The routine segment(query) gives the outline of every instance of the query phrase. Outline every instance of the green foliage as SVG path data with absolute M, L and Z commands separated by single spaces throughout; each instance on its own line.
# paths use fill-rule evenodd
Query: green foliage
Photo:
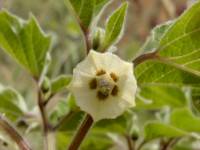
M 91 23 L 93 17 L 95 4 L 95 0 L 70 0 L 70 2 L 75 11 L 78 18 L 80 24 L 83 28 L 87 29 Z
M 60 75 L 60 76 L 53 80 L 52 79 L 51 86 L 51 90 L 52 94 L 55 94 L 61 91 L 66 88 L 69 84 L 71 80 L 71 76 L 67 75 L 69 76 L 65 75 Z
M 95 11 L 94 9 L 95 13 L 95 16 L 99 14 L 103 8 L 108 2 L 113 1 L 111 0 L 96 0 Z
M 31 75 L 37 78 L 40 76 L 44 68 L 47 57 L 47 53 L 50 45 L 50 37 L 44 34 L 37 23 L 36 19 L 35 19 L 32 15 L 28 21 L 21 20 L 21 19 L 5 11 L 1 11 L 0 14 L 0 45 L 6 52 L 31 73 Z
M 70 5 L 70 3 L 74 11 L 78 21 L 82 29 L 85 31 L 88 29 L 92 22 L 93 18 L 99 14 L 102 9 L 109 0 L 66 0 L 67 4 Z
M 159 58 L 154 60 L 150 60 L 140 65 L 136 69 L 136 74 L 139 84 L 159 84 L 179 86 L 181 85 L 196 86 L 200 83 L 199 62 L 199 46 L 198 42 L 200 39 L 199 35 L 200 31 L 199 29 L 200 23 L 198 15 L 200 10 L 200 4 L 199 2 L 194 5 L 172 24 L 167 31 L 160 40 L 159 45 L 158 43 L 156 49 L 158 52 Z
M 149 51 L 156 50 L 158 47 L 160 43 L 160 41 L 164 35 L 168 30 L 174 22 L 175 21 L 170 21 L 168 22 L 157 26 L 151 31 L 151 35 L 150 35 L 142 48 L 142 51 Z
M 151 85 L 153 86 L 145 86 L 140 89 L 141 92 L 138 92 L 137 97 L 136 103 L 136 107 L 142 109 L 160 109 L 165 106 L 169 106 L 172 108 L 177 108 L 186 106 L 188 102 L 185 92 L 181 89 L 177 87 L 170 86 L 166 86 L 158 85 L 160 86 L 155 86 Z
M 13 121 L 15 121 L 24 114 L 27 109 L 26 105 L 23 98 L 22 98 L 20 94 L 13 89 L 12 88 L 4 87 L 0 85 L 0 113 L 5 114 L 5 116 L 12 120 Z
M 181 108 L 183 109 L 178 109 L 174 111 L 173 112 L 171 115 L 170 120 L 171 124 L 176 127 L 185 131 L 192 132 L 200 132 L 200 127 L 199 129 L 200 123 L 200 118 L 196 116 L 194 116 L 194 115 L 190 110 L 186 108 Z
M 127 9 L 128 7 L 128 3 L 126 2 L 120 6 L 109 18 L 106 24 L 105 38 L 102 46 L 103 48 L 101 49 L 106 49 L 111 46 L 111 45 L 115 43 L 120 39 L 123 29 L 126 16 Z
M 178 137 L 187 136 L 194 132 L 200 132 L 199 128 L 200 122 L 200 118 L 195 116 L 194 115 L 188 108 L 181 108 L 174 110 L 170 115 L 169 123 L 163 123 L 159 121 L 158 121 L 151 122 L 145 125 L 144 130 L 146 140 L 149 140 L 161 137 L 173 138 Z
M 176 20 L 162 25 L 155 28 L 142 49 L 144 51 L 157 51 L 157 57 L 147 61 L 137 66 L 135 72 L 140 89 L 138 93 L 137 108 L 154 109 L 160 109 L 164 106 L 169 106 L 174 109 L 171 113 L 167 122 L 157 121 L 150 122 L 144 126 L 144 136 L 147 141 L 158 138 L 167 138 L 186 137 L 195 132 L 199 132 L 199 117 L 195 116 L 188 107 L 188 102 L 191 98 L 188 99 L 188 95 L 192 94 L 192 99 L 195 99 L 194 104 L 195 108 L 199 99 L 198 95 L 200 82 L 199 55 L 200 54 L 198 41 L 200 40 L 199 33 L 200 19 L 198 15 L 200 11 L 200 3 L 198 2 Z M 183 90 L 182 86 L 187 86 L 191 88 L 192 93 L 188 92 L 191 90 Z
M 161 122 L 151 122 L 145 125 L 144 135 L 145 133 L 144 137 L 145 135 L 145 140 L 151 140 L 156 138 L 167 137 L 167 138 L 178 137 L 185 136 L 186 134 L 187 133 L 170 125 L 165 124 Z

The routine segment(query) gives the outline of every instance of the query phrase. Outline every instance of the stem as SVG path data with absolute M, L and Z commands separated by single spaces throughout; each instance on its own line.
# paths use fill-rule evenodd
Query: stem
M 172 149 L 172 147 L 181 139 L 179 138 L 170 138 L 172 139 L 168 139 L 170 140 L 162 145 L 164 146 L 161 146 L 161 150 L 168 150 Z
M 90 33 L 88 29 L 84 30 L 83 28 L 84 39 L 85 39 L 86 50 L 87 54 L 88 54 L 92 47 L 92 45 L 90 39 Z
M 137 150 L 140 150 L 146 143 L 146 141 L 144 139 L 139 145 L 137 148 Z
M 150 59 L 154 59 L 159 57 L 157 53 L 157 51 L 149 53 L 147 53 L 139 56 L 133 60 L 134 65 L 136 66 L 145 61 Z
M 48 138 L 48 133 L 50 129 L 50 127 L 48 123 L 48 121 L 45 110 L 42 91 L 39 86 L 38 93 L 38 104 L 41 115 L 43 128 L 44 138 L 44 146 L 45 148 L 43 149 L 47 150 L 49 149 Z
M 55 131 L 61 127 L 63 123 L 64 123 L 70 120 L 76 113 L 71 111 L 72 112 L 70 112 L 65 116 L 57 123 L 53 129 Z
M 55 136 L 55 132 L 51 131 L 53 132 L 48 132 L 47 138 L 48 142 L 48 146 L 49 150 L 56 150 L 56 143 Z
M 134 145 L 132 140 L 130 136 L 129 135 L 125 135 L 126 140 L 127 138 L 128 149 L 130 150 L 134 150 Z
M 92 47 L 92 45 L 90 37 L 90 33 L 89 29 L 84 27 L 81 22 L 80 20 L 79 23 L 79 24 L 83 33 L 85 42 L 86 50 L 87 54 L 88 54 Z
M 30 146 L 28 144 L 25 140 L 18 132 L 9 122 L 4 116 L 0 114 L 0 126 L 13 140 L 17 143 L 18 147 L 22 150 L 31 150 Z
M 93 119 L 92 118 L 88 113 L 85 118 L 81 124 L 76 134 L 75 135 L 75 136 L 70 145 L 68 149 L 69 150 L 78 150 L 78 149 L 80 146 L 86 135 L 91 127 L 93 123 Z

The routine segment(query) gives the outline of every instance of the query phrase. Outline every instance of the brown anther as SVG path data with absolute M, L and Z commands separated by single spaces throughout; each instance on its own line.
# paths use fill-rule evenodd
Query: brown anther
M 118 76 L 114 73 L 110 73 L 110 77 L 112 78 L 114 82 L 117 82 L 118 80 Z
M 95 77 L 94 79 L 92 79 L 89 83 L 89 85 L 90 89 L 96 89 L 97 87 L 97 81 Z
M 97 94 L 97 96 L 99 100 L 104 100 L 109 97 L 109 93 L 103 93 L 100 91 L 98 91 Z
M 106 71 L 102 69 L 98 71 L 97 71 L 96 75 L 99 76 L 106 74 Z
M 117 95 L 119 91 L 119 89 L 117 85 L 116 84 L 112 90 L 111 94 L 114 96 L 118 96 Z

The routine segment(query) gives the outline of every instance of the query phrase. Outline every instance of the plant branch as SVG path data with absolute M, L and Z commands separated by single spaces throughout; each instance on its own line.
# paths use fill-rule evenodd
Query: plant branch
M 146 53 L 141 55 L 134 59 L 133 62 L 135 66 L 139 65 L 139 64 L 144 62 L 145 61 L 149 60 L 150 59 L 154 59 L 159 57 L 157 53 L 157 51 L 149 53 Z
M 161 150 L 171 150 L 172 147 L 178 142 L 180 138 L 172 138 L 170 139 L 165 143 L 161 146 Z M 162 144 L 162 143 L 161 142 L 161 144 Z
M 92 47 L 92 45 L 90 37 L 90 32 L 89 28 L 84 27 L 79 19 L 79 23 L 81 30 L 82 30 L 85 42 L 86 50 L 87 54 L 88 54 Z
M 4 116 L 0 114 L 0 126 L 13 140 L 17 143 L 18 147 L 22 150 L 31 150 L 30 146 L 29 145 L 25 140 L 17 131 L 9 122 Z
M 76 113 L 72 111 L 70 112 L 59 121 L 53 128 L 54 132 L 55 131 L 61 127 L 64 123 L 65 122 L 69 121 L 75 114 Z
M 71 143 L 68 149 L 69 150 L 78 150 L 78 149 L 80 146 L 86 135 L 91 127 L 93 123 L 93 119 L 92 118 L 88 113 L 85 118 L 81 124 L 77 132 L 74 137 L 74 138 Z
M 44 138 L 45 138 L 44 141 L 45 150 L 48 150 L 49 149 L 48 144 L 49 146 L 48 141 L 48 133 L 50 130 L 51 129 L 49 124 L 48 121 L 45 110 L 44 104 L 44 100 L 42 91 L 40 87 L 38 87 L 38 105 L 41 115 L 43 128 Z
M 134 150 L 134 145 L 132 140 L 130 136 L 131 135 L 125 135 L 126 141 L 127 139 L 128 149 L 130 150 Z
M 137 150 L 140 150 L 146 143 L 146 141 L 144 139 L 139 145 L 137 148 Z
M 84 39 L 85 39 L 86 50 L 87 54 L 88 54 L 92 47 L 90 36 L 90 33 L 88 29 L 84 29 L 86 30 L 83 29 Z

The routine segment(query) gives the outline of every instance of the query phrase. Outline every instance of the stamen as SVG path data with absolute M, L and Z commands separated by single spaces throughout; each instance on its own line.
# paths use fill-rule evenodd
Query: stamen
M 117 85 L 116 84 L 112 90 L 111 94 L 114 96 L 118 96 L 117 95 L 119 91 L 119 89 Z
M 95 78 L 91 80 L 89 84 L 90 89 L 96 89 L 97 87 L 97 82 L 96 78 Z
M 104 100 L 109 97 L 109 93 L 103 93 L 100 91 L 97 92 L 97 98 L 98 96 L 99 100 Z
M 96 75 L 99 76 L 106 74 L 106 71 L 102 69 L 98 71 L 97 71 Z
M 118 76 L 114 73 L 110 73 L 110 77 L 112 78 L 114 82 L 117 82 L 118 80 Z

